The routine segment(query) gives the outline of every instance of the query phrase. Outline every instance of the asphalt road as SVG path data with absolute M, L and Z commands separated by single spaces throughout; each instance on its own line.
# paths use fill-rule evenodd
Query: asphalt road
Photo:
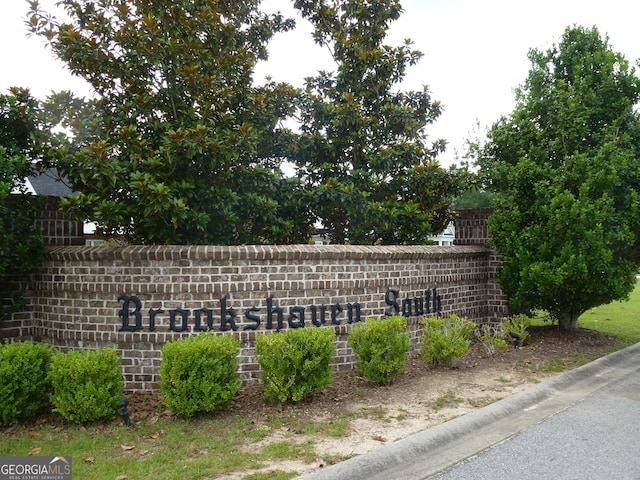
M 375 480 L 530 479 L 613 480 L 640 479 L 640 342 L 547 381 L 469 414 L 365 454 L 300 477 L 305 480 Z
M 501 479 L 538 480 L 543 479 L 566 480 L 640 479 L 640 372 L 636 372 L 608 386 L 579 402 L 539 423 L 532 426 L 499 445 L 489 449 L 442 474 L 427 477 L 435 480 L 480 479 Z

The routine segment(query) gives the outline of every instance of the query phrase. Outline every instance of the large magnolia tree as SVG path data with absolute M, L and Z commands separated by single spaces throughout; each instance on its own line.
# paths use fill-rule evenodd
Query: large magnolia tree
M 259 0 L 177 0 L 170 2 L 155 0 L 63 0 L 57 3 L 68 20 L 58 21 L 32 0 L 29 21 L 32 31 L 46 39 L 54 54 L 65 62 L 72 73 L 87 80 L 95 93 L 95 99 L 83 106 L 71 95 L 58 95 L 58 114 L 64 114 L 73 138 L 70 145 L 60 148 L 56 166 L 80 195 L 68 199 L 67 206 L 80 215 L 97 223 L 99 233 L 141 243 L 206 243 L 227 244 L 307 241 L 311 226 L 304 195 L 295 179 L 284 178 L 280 170 L 281 158 L 292 134 L 280 124 L 291 112 L 297 91 L 285 84 L 253 85 L 253 69 L 258 60 L 267 58 L 267 43 L 275 33 L 289 30 L 294 24 L 280 15 L 265 15 L 258 10 Z
M 403 12 L 398 0 L 297 0 L 293 3 L 314 28 L 314 41 L 330 50 L 336 65 L 335 72 L 322 72 L 307 81 L 301 104 L 301 137 L 292 156 L 312 193 L 311 207 L 333 242 L 368 244 L 428 243 L 429 234 L 441 232 L 452 219 L 450 205 L 463 183 L 464 172 L 454 168 L 446 170 L 437 163 L 435 156 L 446 147 L 442 139 L 428 144 L 425 129 L 437 119 L 443 110 L 440 103 L 433 100 L 427 88 L 417 91 L 403 91 L 399 88 L 408 68 L 417 63 L 422 54 L 413 49 L 410 41 L 395 48 L 384 43 L 389 27 Z
M 497 208 L 489 223 L 489 233 L 505 262 L 498 272 L 501 287 L 508 295 L 516 311 L 546 310 L 565 329 L 577 328 L 580 314 L 593 307 L 626 297 L 634 287 L 640 249 L 640 125 L 637 108 L 640 92 L 640 80 L 623 55 L 612 50 L 606 37 L 602 39 L 597 28 L 568 27 L 558 44 L 545 51 L 530 50 L 531 69 L 525 83 L 517 90 L 515 111 L 496 123 L 489 131 L 489 141 L 480 151 L 479 163 L 486 185 L 496 193 Z

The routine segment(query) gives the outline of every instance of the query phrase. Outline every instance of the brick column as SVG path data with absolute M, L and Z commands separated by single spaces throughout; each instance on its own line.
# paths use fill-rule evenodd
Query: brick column
M 458 217 L 455 222 L 455 234 L 454 245 L 489 245 L 489 239 L 487 221 L 493 210 L 490 208 L 478 208 L 476 209 L 466 209 L 458 211 Z
M 56 246 L 85 245 L 85 239 L 83 229 L 83 222 L 75 220 L 68 215 L 60 211 L 60 198 L 48 196 L 45 200 L 42 211 L 39 217 L 36 221 L 36 225 L 42 228 L 43 234 L 43 242 L 45 246 Z

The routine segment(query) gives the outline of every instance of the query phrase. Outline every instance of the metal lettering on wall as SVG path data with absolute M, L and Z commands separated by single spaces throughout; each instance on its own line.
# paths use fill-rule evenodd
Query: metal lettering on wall
M 339 303 L 329 305 L 293 306 L 289 308 L 286 320 L 289 328 L 301 328 L 306 326 L 309 318 L 312 325 L 320 327 L 326 324 L 339 325 L 345 321 L 349 324 L 361 321 L 361 304 L 355 301 L 344 306 Z M 423 296 L 400 299 L 399 289 L 388 289 L 385 295 L 385 304 L 389 307 L 384 311 L 385 316 L 402 315 L 407 317 L 432 313 L 441 315 L 442 309 L 440 296 L 435 288 L 425 290 Z M 189 317 L 193 316 L 195 331 L 214 330 L 214 309 L 204 307 L 191 311 L 180 308 L 171 309 L 167 311 L 161 308 L 148 310 L 146 325 L 147 331 L 156 331 L 156 320 L 159 315 L 169 315 L 169 331 L 179 332 L 186 331 L 189 327 Z M 122 321 L 121 331 L 135 332 L 145 329 L 143 314 L 143 304 L 139 297 L 132 295 L 123 295 L 117 298 L 123 304 L 118 314 Z M 219 331 L 238 330 L 238 314 L 234 308 L 228 305 L 228 300 L 226 295 L 220 299 L 217 323 Z M 266 317 L 265 328 L 269 330 L 275 328 L 278 332 L 284 327 L 285 311 L 283 307 L 275 305 L 273 295 L 266 298 Z M 244 317 L 249 323 L 243 326 L 243 330 L 257 330 L 263 323 L 263 318 L 259 314 L 263 309 L 255 305 L 244 310 Z

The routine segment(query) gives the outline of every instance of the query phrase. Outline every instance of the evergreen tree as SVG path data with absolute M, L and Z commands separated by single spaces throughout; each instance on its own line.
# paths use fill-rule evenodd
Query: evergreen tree
M 566 29 L 559 43 L 546 51 L 531 50 L 529 56 L 532 66 L 526 81 L 516 92 L 516 105 L 513 112 L 499 121 L 490 129 L 488 142 L 480 151 L 479 164 L 488 188 L 496 192 L 497 209 L 489 222 L 489 233 L 504 261 L 499 273 L 500 283 L 516 311 L 547 310 L 564 329 L 578 328 L 578 317 L 589 308 L 627 297 L 635 284 L 640 238 L 640 125 L 636 108 L 640 93 L 640 80 L 625 58 L 611 49 L 607 38 L 602 38 L 597 29 L 574 26 Z
M 398 0 L 295 0 L 295 7 L 314 25 L 314 41 L 330 49 L 336 64 L 336 72 L 322 72 L 307 81 L 301 104 L 301 138 L 292 156 L 312 195 L 310 207 L 335 243 L 373 244 L 428 243 L 429 234 L 441 232 L 452 219 L 450 204 L 464 183 L 464 172 L 455 168 L 443 169 L 434 157 L 446 147 L 441 139 L 427 146 L 425 128 L 434 122 L 442 112 L 440 102 L 433 101 L 427 88 L 414 92 L 397 91 L 407 69 L 418 62 L 422 54 L 413 49 L 409 40 L 397 48 L 383 44 L 390 24 L 401 16 L 402 8 Z

